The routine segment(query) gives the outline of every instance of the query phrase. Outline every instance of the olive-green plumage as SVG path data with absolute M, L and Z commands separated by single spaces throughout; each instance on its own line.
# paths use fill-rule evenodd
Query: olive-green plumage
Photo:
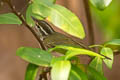
M 44 45 L 48 48 L 55 47 L 53 46 L 60 45 L 71 45 L 80 47 L 80 44 L 73 40 L 71 38 L 64 35 L 60 33 L 54 31 L 54 30 L 46 21 L 40 20 L 41 21 L 36 20 L 37 22 L 37 27 L 36 28 L 39 32 L 39 34 L 43 35 L 41 37 L 43 40 Z

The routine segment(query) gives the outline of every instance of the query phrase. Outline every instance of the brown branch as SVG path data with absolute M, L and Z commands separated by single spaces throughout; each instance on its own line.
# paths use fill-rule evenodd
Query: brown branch
M 87 2 L 90 0 L 83 0 L 84 4 L 85 11 L 87 19 L 88 27 L 88 33 L 89 37 L 90 41 L 89 39 L 89 44 L 91 45 L 95 44 L 95 38 L 94 34 L 95 34 L 93 26 L 93 24 L 90 11 L 89 3 Z M 95 48 L 94 49 L 95 51 Z
M 40 38 L 33 29 L 33 28 L 30 27 L 26 22 L 21 15 L 22 14 L 17 13 L 17 11 L 16 11 L 14 6 L 12 4 L 10 0 L 9 0 L 4 1 L 8 4 L 12 11 L 17 17 L 18 15 L 18 17 L 22 22 L 32 33 L 37 40 L 41 46 L 41 47 L 43 50 L 47 50 L 42 41 Z M 43 74 L 41 74 L 45 80 L 47 80 L 47 76 L 46 78 L 48 71 L 44 71 L 46 72 L 43 72 Z
M 46 49 L 42 41 L 36 33 L 26 22 L 22 17 L 15 9 L 15 8 L 12 4 L 10 0 L 7 0 L 5 1 L 11 9 L 14 14 L 19 17 L 19 18 L 26 27 L 30 30 L 37 40 L 41 46 L 42 49 L 45 50 L 46 50 Z

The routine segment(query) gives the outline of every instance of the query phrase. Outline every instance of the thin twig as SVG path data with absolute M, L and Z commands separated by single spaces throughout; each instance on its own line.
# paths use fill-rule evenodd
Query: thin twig
M 46 48 L 43 43 L 41 39 L 40 40 L 39 36 L 37 36 L 36 32 L 30 27 L 22 17 L 23 16 L 19 15 L 15 9 L 15 8 L 12 4 L 10 0 L 6 1 L 6 2 L 11 9 L 14 14 L 19 17 L 19 18 L 26 27 L 30 30 L 37 40 L 41 46 L 42 49 L 45 50 L 46 50 Z

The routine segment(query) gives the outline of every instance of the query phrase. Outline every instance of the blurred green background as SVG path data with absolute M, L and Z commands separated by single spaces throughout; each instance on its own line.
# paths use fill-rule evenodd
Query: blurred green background
M 93 6 L 91 5 L 93 4 L 90 4 L 91 8 L 91 10 L 93 18 L 93 22 L 95 22 L 97 27 L 98 27 L 102 30 L 100 31 L 105 35 L 101 35 L 104 36 L 104 39 L 108 40 L 120 38 L 120 0 L 113 0 L 112 2 L 105 10 L 101 11 L 97 9 Z

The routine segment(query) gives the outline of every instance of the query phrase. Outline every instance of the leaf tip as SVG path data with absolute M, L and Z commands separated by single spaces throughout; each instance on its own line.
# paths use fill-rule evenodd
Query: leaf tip
M 24 48 L 25 47 L 21 47 L 17 49 L 16 54 L 18 56 L 20 56 L 21 52 Z

